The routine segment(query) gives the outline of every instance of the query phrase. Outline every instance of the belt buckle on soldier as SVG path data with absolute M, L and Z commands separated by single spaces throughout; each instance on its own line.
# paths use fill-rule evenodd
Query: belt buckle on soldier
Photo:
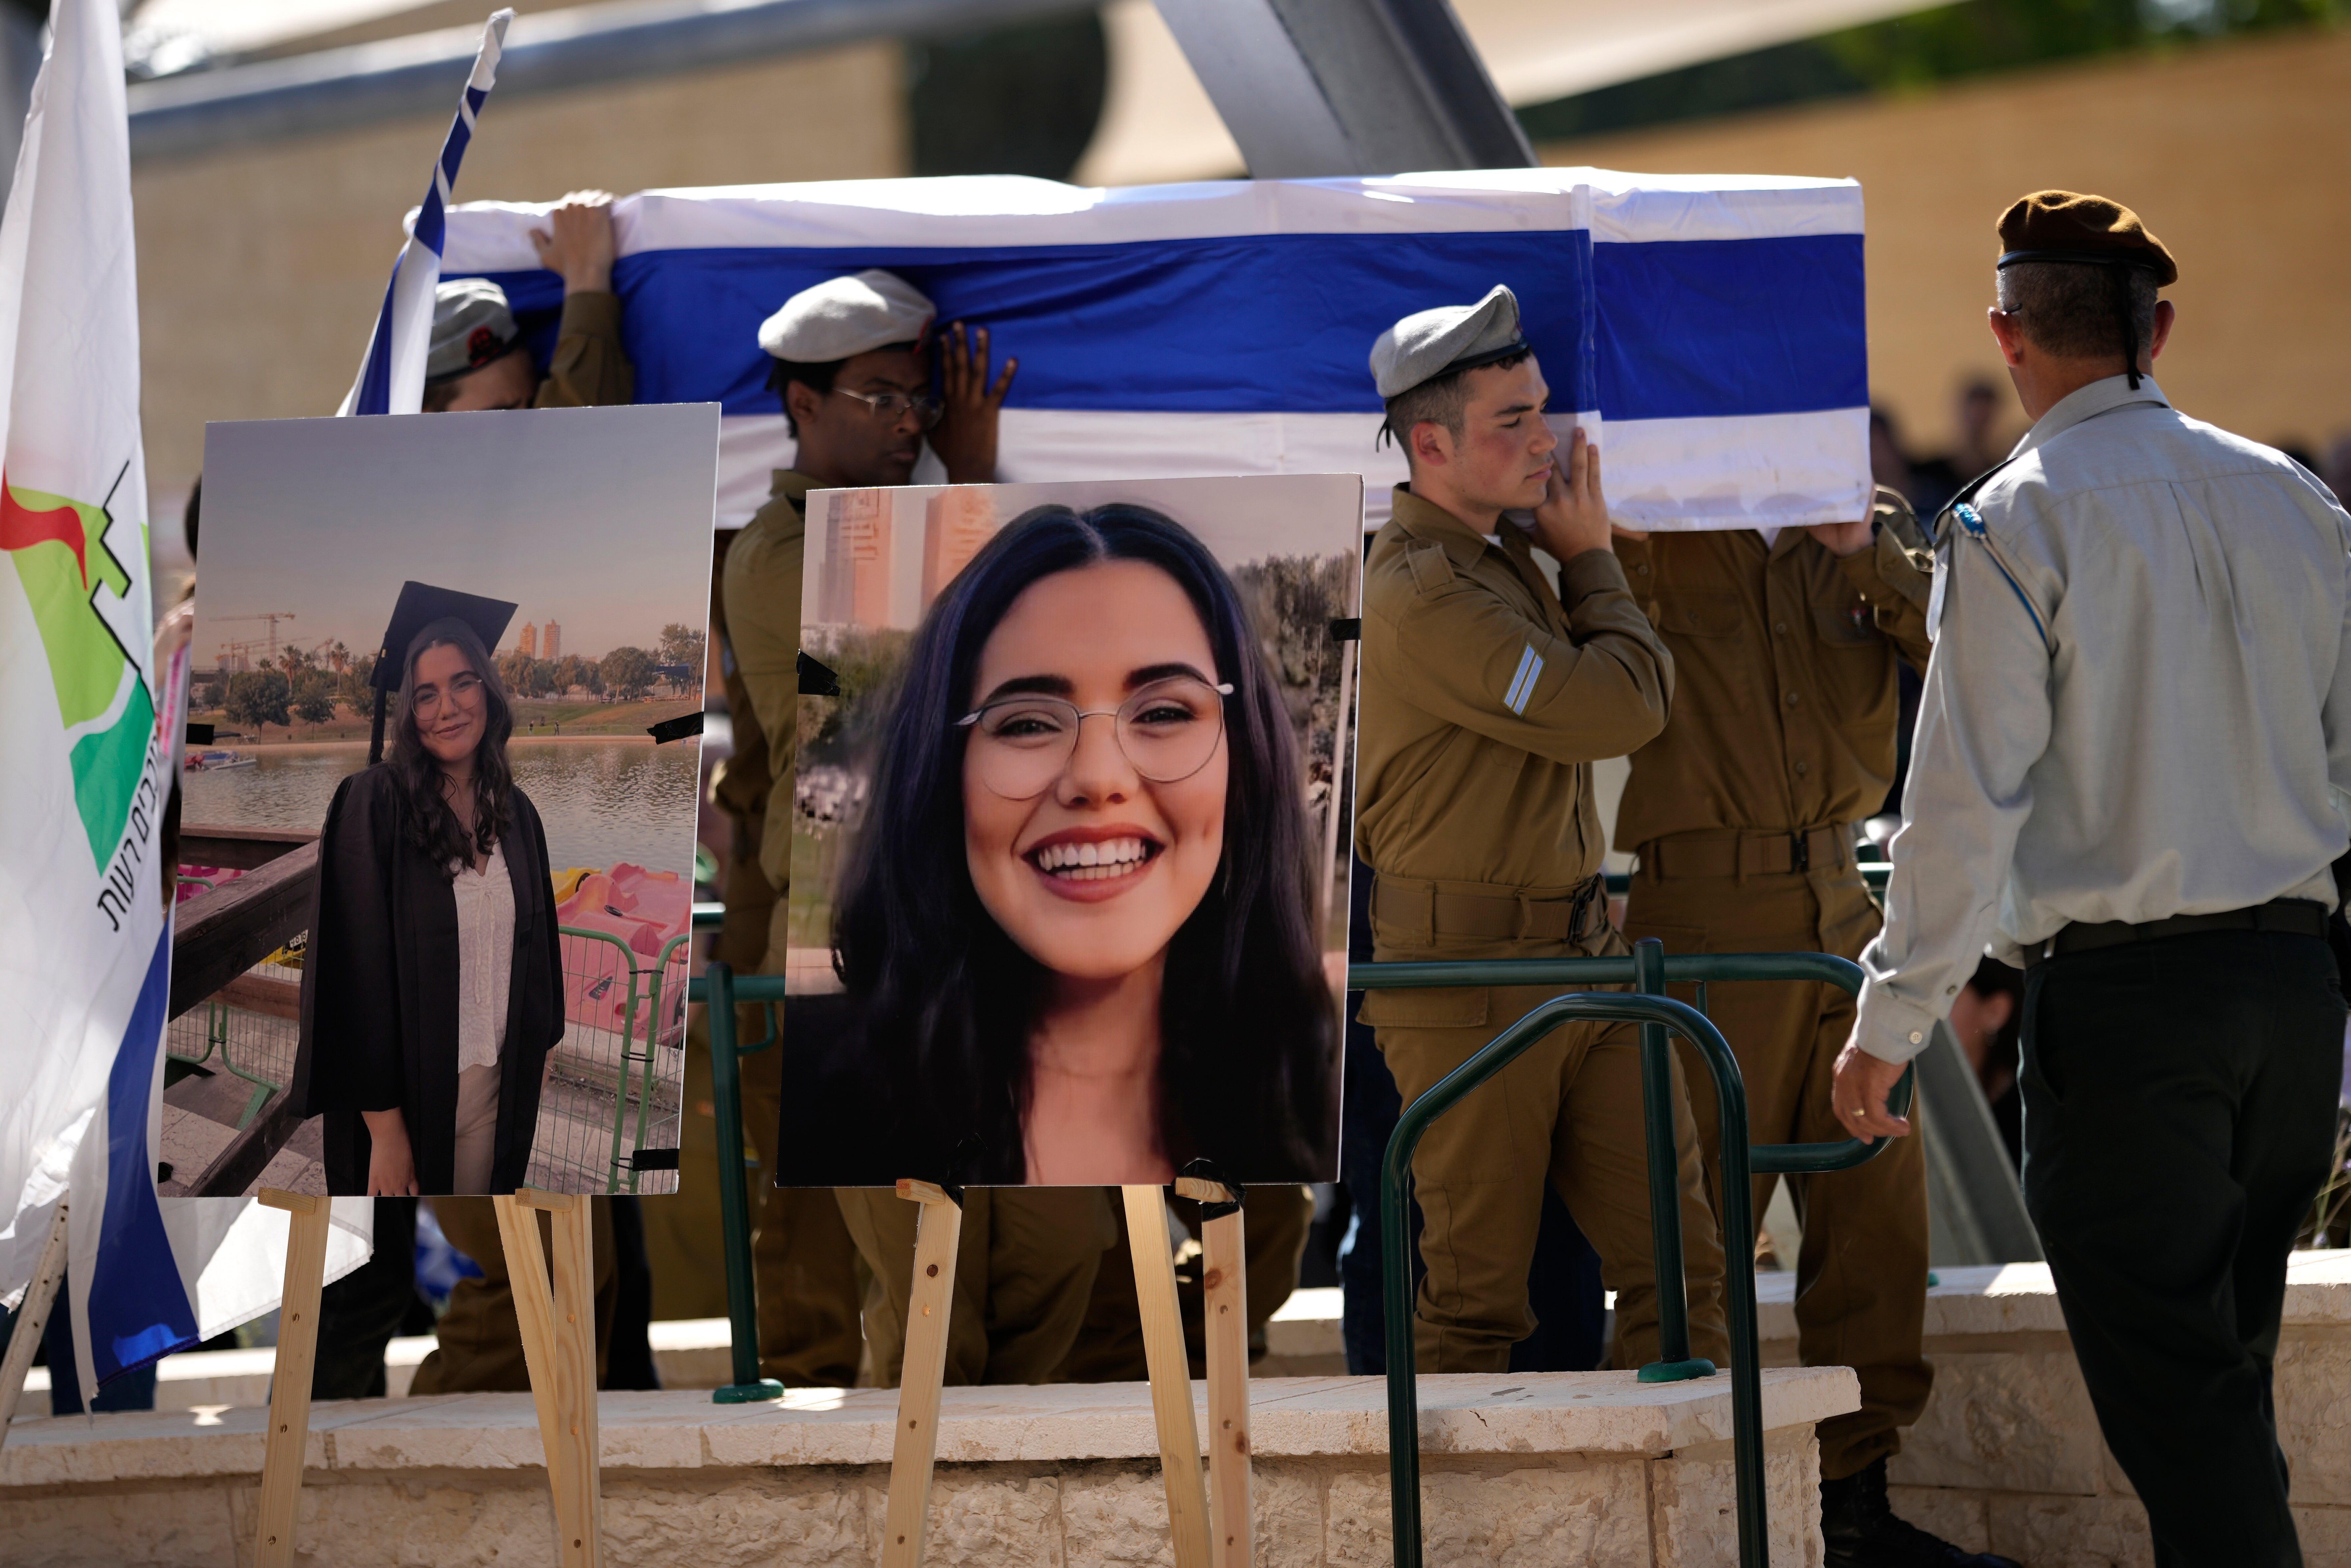
M 1791 871 L 1794 873 L 1806 873 L 1810 867 L 1810 835 L 1808 830 L 1795 830 L 1789 835 L 1791 842 Z

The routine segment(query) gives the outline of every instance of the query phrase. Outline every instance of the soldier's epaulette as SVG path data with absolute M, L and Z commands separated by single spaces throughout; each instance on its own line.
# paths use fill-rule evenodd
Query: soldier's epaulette
M 1437 541 L 1420 540 L 1406 546 L 1406 560 L 1417 590 L 1425 597 L 1450 585 L 1455 580 L 1455 570 L 1442 545 Z

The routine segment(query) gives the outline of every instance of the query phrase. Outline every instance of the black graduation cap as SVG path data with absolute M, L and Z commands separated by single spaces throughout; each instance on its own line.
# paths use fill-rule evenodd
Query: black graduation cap
M 381 692 L 399 690 L 405 655 L 413 640 L 434 622 L 453 617 L 465 622 L 480 637 L 484 649 L 494 654 L 517 608 L 517 604 L 411 580 L 402 584 L 372 674 L 371 685 Z
M 376 694 L 371 739 L 370 766 L 381 760 L 388 695 L 401 685 L 406 652 L 417 635 L 434 622 L 450 618 L 463 620 L 477 633 L 486 651 L 494 653 L 517 609 L 517 604 L 411 580 L 403 582 L 370 681 Z

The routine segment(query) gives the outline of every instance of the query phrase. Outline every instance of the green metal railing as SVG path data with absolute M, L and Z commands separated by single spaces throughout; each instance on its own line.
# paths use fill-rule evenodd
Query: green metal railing
M 265 1103 L 282 1088 L 280 1084 L 238 1065 L 230 1052 L 230 1009 L 219 1001 L 207 1000 L 205 1047 L 201 1054 L 191 1056 L 166 1049 L 167 1059 L 193 1067 L 204 1064 L 217 1049 L 223 1064 L 234 1076 L 255 1086 L 235 1124 L 236 1132 L 244 1132 Z
M 1855 1141 L 1749 1147 L 1744 1082 L 1728 1043 L 1705 1015 L 1708 984 L 1754 981 L 1823 981 L 1857 994 L 1863 976 L 1855 964 L 1823 954 L 1667 956 L 1653 939 L 1622 957 L 1351 965 L 1349 989 L 1512 985 L 1635 986 L 1635 993 L 1563 994 L 1529 1012 L 1404 1110 L 1384 1161 L 1382 1205 L 1395 1557 L 1398 1568 L 1421 1568 L 1418 1430 L 1408 1218 L 1410 1155 L 1428 1124 L 1562 1023 L 1586 1019 L 1640 1023 L 1661 1358 L 1637 1374 L 1649 1382 L 1712 1375 L 1715 1367 L 1690 1354 L 1673 1120 L 1669 1036 L 1687 1039 L 1706 1061 L 1718 1095 L 1727 1237 L 1751 1235 L 1753 1176 L 1832 1173 L 1861 1165 L 1884 1149 Z M 689 984 L 689 1000 L 707 1007 L 734 1383 L 713 1392 L 716 1403 L 779 1398 L 781 1384 L 760 1376 L 742 1128 L 739 1058 L 778 1043 L 775 1007 L 787 992 L 782 976 L 739 976 L 716 961 Z M 1764 1568 L 1769 1562 L 1755 1282 L 1744 1253 L 1735 1243 L 1726 1249 L 1735 1464 L 1741 1568 Z M 752 1046 L 737 1044 L 737 1005 L 765 1006 L 766 1035 Z M 695 908 L 695 930 L 715 930 L 724 915 L 718 904 Z M 1907 1112 L 1914 1075 L 1907 1071 L 1892 1095 L 1892 1109 Z M 1667 984 L 1696 984 L 1696 1008 L 1664 996 Z
M 720 1207 L 730 1331 L 732 1383 L 713 1391 L 714 1403 L 747 1403 L 782 1397 L 783 1385 L 759 1375 L 756 1297 L 743 1143 L 740 1057 L 776 1046 L 779 1039 L 774 1005 L 785 998 L 786 979 L 779 976 L 736 976 L 726 963 L 712 961 L 702 977 L 689 980 L 688 1000 L 705 1006 L 713 1081 L 713 1109 L 716 1124 Z M 765 1037 L 751 1046 L 738 1044 L 737 1006 L 743 1003 L 763 1005 L 768 1023 Z M 724 914 L 720 905 L 695 905 L 695 930 L 715 929 Z
M 1670 1034 L 1687 1040 L 1708 1066 L 1718 1097 L 1721 1167 L 1740 1559 L 1743 1568 L 1766 1568 L 1769 1557 L 1754 1271 L 1740 1243 L 1752 1233 L 1751 1176 L 1774 1174 L 1821 1174 L 1852 1168 L 1881 1153 L 1885 1140 L 1749 1147 L 1745 1089 L 1735 1057 L 1704 1011 L 1708 982 L 1805 981 L 1834 983 L 1857 995 L 1863 973 L 1850 961 L 1823 954 L 1667 956 L 1653 938 L 1625 956 L 1356 965 L 1349 968 L 1349 989 L 1548 985 L 1633 985 L 1633 993 L 1576 993 L 1553 998 L 1523 1016 L 1404 1110 L 1383 1160 L 1382 1213 L 1394 1547 L 1396 1568 L 1420 1568 L 1423 1560 L 1409 1215 L 1411 1155 L 1428 1124 L 1562 1024 L 1583 1020 L 1633 1021 L 1641 1025 L 1645 1119 L 1661 1357 L 1637 1373 L 1646 1383 L 1712 1375 L 1712 1363 L 1690 1356 L 1671 1087 Z M 1909 1107 L 1915 1073 L 1906 1071 L 1891 1099 L 1897 1115 Z M 1696 983 L 1696 1008 L 1662 994 L 1668 984 Z

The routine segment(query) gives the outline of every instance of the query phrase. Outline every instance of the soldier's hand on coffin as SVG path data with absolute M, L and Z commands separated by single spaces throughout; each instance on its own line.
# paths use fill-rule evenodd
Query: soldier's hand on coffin
M 939 335 L 944 411 L 937 425 L 929 434 L 929 443 L 945 465 L 950 483 L 967 484 L 990 483 L 995 480 L 1001 411 L 1017 370 L 1019 360 L 1008 357 L 1000 374 L 990 386 L 990 336 L 985 326 L 970 332 L 958 321 Z
M 587 190 L 569 193 L 549 215 L 549 229 L 533 229 L 529 235 L 543 267 L 562 276 L 567 295 L 577 292 L 609 292 L 616 252 L 610 192 Z
M 1534 511 L 1534 541 L 1562 563 L 1588 551 L 1609 549 L 1611 531 L 1602 484 L 1600 451 L 1579 427 L 1566 446 L 1555 452 L 1543 501 Z
M 1872 519 L 1865 516 L 1856 521 L 1813 525 L 1807 526 L 1807 531 L 1837 557 L 1850 556 L 1868 547 L 1875 539 Z

